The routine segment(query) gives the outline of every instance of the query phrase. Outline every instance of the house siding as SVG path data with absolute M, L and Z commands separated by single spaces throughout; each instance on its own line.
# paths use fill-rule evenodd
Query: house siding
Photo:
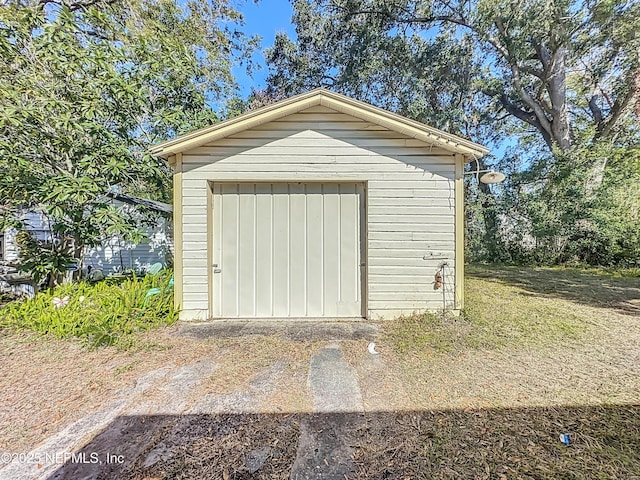
M 8 263 L 12 263 L 16 262 L 19 256 L 19 250 L 15 240 L 17 232 L 14 228 L 8 228 L 4 233 L 4 250 L 3 261 Z
M 52 237 L 46 217 L 42 213 L 36 212 L 26 212 L 21 215 L 21 220 L 24 222 L 26 230 L 30 231 L 38 240 L 47 241 Z M 5 256 L 4 261 L 10 263 L 16 263 L 19 257 L 19 248 L 16 242 L 15 238 L 18 232 L 15 228 L 10 228 L 5 231 Z
M 457 304 L 454 291 L 456 250 L 455 195 L 456 155 L 446 150 L 431 146 L 380 126 L 319 106 L 308 109 L 184 152 L 181 163 L 181 190 L 182 272 L 184 291 L 182 298 L 182 317 L 186 319 L 209 317 L 211 266 L 207 223 L 210 182 L 223 181 L 244 182 L 343 182 L 348 181 L 361 182 L 366 185 L 366 250 L 363 254 L 367 256 L 366 299 L 369 318 L 385 318 L 428 309 L 454 308 Z M 442 261 L 448 262 L 445 272 L 445 290 L 433 290 L 434 275 Z
M 153 264 L 159 262 L 165 264 L 172 257 L 173 245 L 171 231 L 171 223 L 160 216 L 153 227 L 145 227 L 144 229 L 146 239 L 137 244 L 123 241 L 116 237 L 105 240 L 102 245 L 94 247 L 86 247 L 84 253 L 84 267 L 90 266 L 103 271 L 105 275 L 111 274 L 121 270 L 130 268 L 146 270 Z M 43 214 L 35 212 L 27 212 L 22 216 L 26 229 L 34 234 L 38 240 L 47 241 L 51 240 L 51 233 L 47 219 Z M 5 263 L 16 263 L 19 258 L 19 248 L 15 241 L 16 229 L 8 229 L 5 233 Z M 119 208 L 132 208 L 118 201 L 113 202 Z
M 124 269 L 148 270 L 154 263 L 166 264 L 172 255 L 173 245 L 170 229 L 171 223 L 160 217 L 157 224 L 153 227 L 144 227 L 145 239 L 139 243 L 125 242 L 118 238 L 110 238 L 101 245 L 94 247 L 86 247 L 84 255 L 84 266 L 102 270 L 105 275 L 113 274 Z

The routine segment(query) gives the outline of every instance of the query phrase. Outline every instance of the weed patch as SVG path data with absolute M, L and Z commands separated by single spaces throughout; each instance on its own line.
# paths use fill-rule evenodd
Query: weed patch
M 467 296 L 464 317 L 472 326 L 474 334 L 470 340 L 473 345 L 485 348 L 498 347 L 508 345 L 527 345 L 545 347 L 580 338 L 592 323 L 592 319 L 581 315 L 569 301 L 532 294 L 518 287 L 471 277 L 467 282 Z
M 462 318 L 456 319 L 431 313 L 408 315 L 388 322 L 383 326 L 386 339 L 393 346 L 394 350 L 400 353 L 412 353 L 433 351 L 446 352 L 464 346 L 467 342 L 472 327 Z

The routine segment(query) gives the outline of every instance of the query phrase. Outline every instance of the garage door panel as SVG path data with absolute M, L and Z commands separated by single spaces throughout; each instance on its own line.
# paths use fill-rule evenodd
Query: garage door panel
M 256 258 L 255 254 L 257 241 L 256 232 L 256 198 L 254 185 L 239 184 L 238 195 L 238 218 L 237 222 L 238 232 L 237 246 L 238 278 L 238 297 L 243 300 L 238 302 L 238 316 L 243 317 L 250 317 L 255 316 L 255 303 Z
M 324 298 L 324 315 L 329 316 L 338 316 L 337 305 L 340 300 L 340 268 L 339 264 L 340 260 L 340 201 L 338 189 L 338 185 L 333 185 L 329 184 L 325 186 L 323 194 L 324 201 L 323 216 L 323 266 L 324 276 L 323 280 Z
M 238 211 L 239 207 L 238 200 L 237 187 L 231 188 L 231 186 L 225 185 L 222 190 L 221 203 L 222 207 L 221 211 L 223 228 L 221 230 L 221 245 L 222 245 L 220 266 L 222 279 L 221 292 L 221 299 L 220 306 L 225 315 L 234 316 L 238 316 L 237 306 L 238 290 Z
M 359 277 L 359 270 L 352 268 L 352 265 L 359 265 L 360 261 L 360 240 L 358 234 L 358 229 L 355 229 L 351 226 L 359 222 L 359 203 L 356 189 L 356 185 L 343 185 L 341 188 L 342 193 L 348 193 L 340 196 L 340 260 L 339 264 L 340 270 L 340 290 L 341 296 L 339 300 L 344 307 L 357 303 L 360 296 L 358 289 Z
M 214 186 L 214 263 L 219 260 L 222 272 L 214 275 L 214 314 L 219 317 L 316 317 L 361 316 L 360 258 L 363 187 L 359 184 L 282 183 L 278 184 L 242 184 Z
M 321 184 L 309 184 L 307 190 L 307 222 L 306 226 L 307 256 L 306 274 L 307 278 L 307 316 L 314 317 L 322 317 L 324 314 L 324 307 L 323 303 L 324 291 L 323 279 L 324 277 L 322 252 L 323 250 L 323 217 L 322 208 L 323 200 Z
M 304 184 L 291 184 L 289 192 L 290 209 L 289 236 L 289 277 L 290 281 L 289 286 L 290 291 L 289 296 L 290 305 L 289 316 L 298 317 L 306 316 L 306 201 Z
M 215 262 L 221 262 L 222 255 L 221 251 L 222 239 L 221 235 L 222 215 L 222 197 L 219 183 L 213 186 L 213 210 L 217 214 L 213 216 L 213 235 L 214 263 L 213 267 L 215 272 L 219 271 L 219 265 Z M 221 314 L 220 303 L 219 299 L 222 299 L 221 284 L 218 274 L 214 272 L 213 287 L 213 297 L 217 300 L 212 306 L 212 315 L 218 318 Z M 197 258 L 198 262 L 202 262 L 202 258 Z
M 285 317 L 289 315 L 289 236 L 288 232 L 289 220 L 289 201 L 288 194 L 277 191 L 274 184 L 273 201 L 273 269 L 272 274 L 273 296 L 273 316 L 277 317 L 281 316 Z
M 272 316 L 273 307 L 272 302 L 272 279 L 273 257 L 272 230 L 272 204 L 271 185 L 265 184 L 257 184 L 255 189 L 256 193 L 256 239 L 257 243 L 256 250 L 256 310 L 255 315 L 258 317 L 268 317 Z

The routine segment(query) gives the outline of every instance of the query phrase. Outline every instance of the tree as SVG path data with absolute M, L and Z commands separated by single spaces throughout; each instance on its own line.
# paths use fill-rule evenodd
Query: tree
M 511 208 L 503 202 L 538 197 L 538 206 L 553 191 L 559 207 L 555 213 L 564 226 L 555 230 L 553 242 L 565 244 L 581 226 L 593 225 L 592 210 L 602 199 L 609 160 L 624 158 L 631 162 L 639 131 L 633 118 L 634 97 L 640 112 L 637 92 L 640 82 L 640 3 L 617 0 L 580 2 L 568 0 L 514 2 L 502 0 L 445 1 L 391 0 L 298 0 L 294 2 L 297 39 L 293 41 L 280 34 L 268 55 L 271 71 L 268 84 L 273 91 L 300 90 L 324 85 L 481 142 L 495 144 L 508 136 L 526 146 L 517 150 L 519 171 L 514 171 L 517 184 L 506 193 L 481 185 L 478 200 L 483 206 L 485 241 L 493 250 L 489 257 L 501 256 L 505 225 L 497 208 Z M 560 201 L 558 184 L 568 185 L 578 182 L 584 203 L 580 214 L 571 214 L 571 194 Z M 545 222 L 542 218 L 521 210 L 519 214 L 528 215 L 526 222 Z M 526 233 L 552 235 L 542 224 Z M 473 168 L 483 169 L 487 167 L 482 159 Z M 500 192 L 499 202 L 493 197 Z
M 294 79 L 294 72 L 310 72 L 297 83 L 309 81 L 344 88 L 346 82 L 356 95 L 381 82 L 392 88 L 386 76 L 394 76 L 398 93 L 403 90 L 400 84 L 405 77 L 395 77 L 395 61 L 403 72 L 409 49 L 413 71 L 411 87 L 426 78 L 469 77 L 459 70 L 460 65 L 482 65 L 483 72 L 475 88 L 496 102 L 502 110 L 535 129 L 542 136 L 548 147 L 566 151 L 575 144 L 575 120 L 580 119 L 585 128 L 593 127 L 595 139 L 610 135 L 624 114 L 628 113 L 640 78 L 640 37 L 638 31 L 640 4 L 621 0 L 579 2 L 566 0 L 516 2 L 500 0 L 455 1 L 383 0 L 296 0 L 294 4 L 298 38 L 296 45 L 281 34 L 277 39 L 269 59 L 275 71 L 270 80 L 276 87 Z M 410 51 L 417 42 L 445 50 L 455 51 L 451 44 L 468 45 L 467 54 L 476 58 L 465 61 L 461 55 L 450 57 L 449 72 L 432 72 L 428 64 L 420 64 L 420 58 L 434 59 L 433 55 L 424 56 L 424 50 Z M 363 86 L 356 88 L 356 80 L 360 80 Z M 339 65 L 337 78 L 332 72 Z
M 554 263 L 583 263 L 595 265 L 613 265 L 637 267 L 640 263 L 640 142 L 636 123 L 629 119 L 619 125 L 615 143 L 576 141 L 577 145 L 565 153 L 557 153 L 553 159 L 533 139 L 503 158 L 500 169 L 507 173 L 507 180 L 498 193 L 497 206 L 504 219 L 503 224 L 510 230 L 501 235 L 507 238 L 501 259 L 516 262 Z M 603 158 L 608 160 L 596 191 L 586 174 Z M 529 146 L 531 156 L 525 158 L 521 151 Z M 529 163 L 523 166 L 523 157 Z
M 134 239 L 139 233 L 136 222 L 106 200 L 105 193 L 116 186 L 123 192 L 170 199 L 170 174 L 167 164 L 146 152 L 151 144 L 218 120 L 214 108 L 220 105 L 235 88 L 231 69 L 235 62 L 246 58 L 255 46 L 255 40 L 246 38 L 231 26 L 242 21 L 240 14 L 226 1 L 179 3 L 173 0 L 84 0 L 70 1 L 28 0 L 6 2 L 0 9 L 0 168 L 1 228 L 11 224 L 20 227 L 20 213 L 27 209 L 42 209 L 50 219 L 53 230 L 64 247 L 60 249 L 81 261 L 84 247 L 98 244 L 107 236 L 115 234 Z
M 425 38 L 409 27 L 390 27 L 382 18 L 357 15 L 349 16 L 330 2 L 317 2 L 298 0 L 294 2 L 294 20 L 297 40 L 290 40 L 285 33 L 277 34 L 273 47 L 267 50 L 267 59 L 270 69 L 266 90 L 258 93 L 269 98 L 280 98 L 319 87 L 328 88 L 456 133 L 472 136 L 490 137 L 492 133 L 483 121 L 485 103 L 471 87 L 482 65 L 473 54 L 474 47 L 470 38 L 454 39 L 452 30 L 444 30 L 432 38 Z

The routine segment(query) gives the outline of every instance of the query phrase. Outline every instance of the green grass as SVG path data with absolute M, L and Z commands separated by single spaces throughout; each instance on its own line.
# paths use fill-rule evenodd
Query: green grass
M 395 350 L 401 353 L 445 352 L 466 349 L 494 349 L 510 346 L 552 347 L 582 338 L 599 317 L 603 308 L 623 314 L 637 314 L 640 306 L 640 278 L 628 270 L 617 272 L 611 270 L 575 268 L 533 268 L 482 266 L 470 266 L 465 281 L 465 311 L 458 317 L 451 316 L 445 317 L 431 313 L 402 317 L 386 324 L 385 331 Z
M 613 308 L 623 313 L 636 314 L 640 313 L 634 306 L 640 297 L 640 276 L 637 269 L 623 269 L 617 270 L 605 268 L 536 267 L 476 266 L 468 267 L 467 276 L 473 279 L 483 279 L 493 282 L 521 288 L 524 294 L 532 296 L 543 296 L 548 299 L 563 299 L 587 306 Z
M 0 309 L 0 327 L 31 330 L 44 334 L 50 334 L 60 338 L 77 337 L 85 341 L 89 346 L 116 345 L 126 346 L 131 344 L 133 334 L 161 326 L 171 324 L 177 320 L 177 312 L 173 305 L 173 295 L 168 287 L 172 272 L 166 271 L 158 275 L 130 279 L 118 284 L 102 282 L 96 284 L 82 283 L 68 284 L 51 290 L 38 293 L 35 298 L 11 303 Z M 144 306 L 145 294 L 152 288 L 160 288 L 163 293 L 150 297 Z M 67 305 L 56 308 L 54 299 L 62 299 L 69 296 Z
M 456 319 L 432 313 L 425 313 L 405 316 L 386 322 L 383 327 L 386 341 L 392 345 L 395 351 L 402 353 L 428 353 L 432 351 L 446 352 L 469 346 L 471 328 L 467 322 L 462 319 Z
M 577 268 L 571 269 L 587 273 L 593 275 L 598 275 L 611 277 L 616 278 L 640 278 L 640 268 L 624 268 L 602 267 L 585 267 L 581 268 Z M 561 267 L 556 267 L 557 269 L 561 269 Z

